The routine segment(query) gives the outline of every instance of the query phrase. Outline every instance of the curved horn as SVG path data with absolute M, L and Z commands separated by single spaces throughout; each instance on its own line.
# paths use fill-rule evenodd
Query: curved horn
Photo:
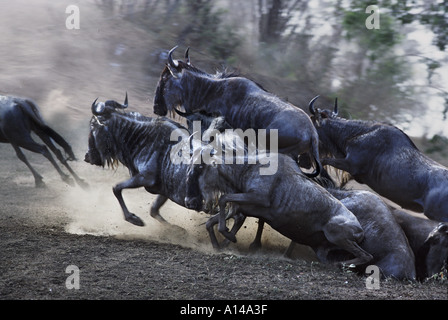
M 185 55 L 185 61 L 188 65 L 192 65 L 191 64 L 189 56 L 189 48 L 190 50 L 189 46 L 186 50 Z
M 168 56 L 168 62 L 171 67 L 177 68 L 179 65 L 178 61 L 173 59 L 172 56 L 172 54 L 174 51 L 178 46 L 177 45 L 169 51 Z
M 174 111 L 180 116 L 186 118 L 190 115 L 193 113 L 189 113 L 183 112 L 174 107 L 173 106 Z
M 125 105 L 121 104 L 116 101 L 112 100 L 108 100 L 104 103 L 105 105 L 105 106 L 115 109 L 123 109 L 127 108 L 127 105 Z
M 338 99 L 336 96 L 335 101 L 333 113 L 336 117 L 338 114 L 338 106 L 337 101 L 338 103 Z
M 124 103 L 123 106 L 122 104 L 123 108 L 127 108 L 128 106 L 128 95 L 126 91 L 125 101 L 124 99 Z
M 309 110 L 311 114 L 315 115 L 316 113 L 316 109 L 314 107 L 314 102 L 321 96 L 319 95 L 318 95 L 312 99 L 309 103 Z
M 99 115 L 100 114 L 102 110 L 97 110 L 97 105 L 96 103 L 98 99 L 97 97 L 92 104 L 91 108 L 92 114 L 97 115 Z

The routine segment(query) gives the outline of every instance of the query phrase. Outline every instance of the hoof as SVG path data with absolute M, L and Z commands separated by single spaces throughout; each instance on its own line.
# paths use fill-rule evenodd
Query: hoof
M 75 182 L 71 177 L 67 175 L 68 176 L 63 177 L 63 181 L 69 185 L 73 187 L 75 186 Z
M 137 226 L 143 226 L 145 225 L 143 221 L 137 216 L 135 214 L 131 214 L 131 215 L 125 218 L 125 220 Z
M 255 253 L 259 251 L 260 251 L 261 247 L 261 243 L 255 242 L 254 242 L 249 245 L 249 252 L 251 253 Z
M 224 232 L 220 232 L 225 236 L 225 238 L 235 243 L 237 242 L 236 236 L 233 234 L 227 231 L 222 231 Z
M 83 189 L 86 190 L 90 189 L 89 188 L 89 184 L 83 180 L 81 179 L 77 181 L 79 186 Z
M 45 188 L 47 187 L 45 183 L 41 180 L 36 180 L 35 183 L 35 187 L 38 188 Z

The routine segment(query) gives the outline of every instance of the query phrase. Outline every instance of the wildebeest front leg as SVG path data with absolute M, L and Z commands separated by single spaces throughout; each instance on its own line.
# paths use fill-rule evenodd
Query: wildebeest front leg
M 219 208 L 220 206 L 219 219 L 218 230 L 228 239 L 233 242 L 236 242 L 236 236 L 229 231 L 226 225 L 226 213 L 225 209 L 228 202 L 232 202 L 238 204 L 246 204 L 264 207 L 270 207 L 270 201 L 268 197 L 264 194 L 250 193 L 239 193 L 235 194 L 226 194 L 221 196 L 219 200 Z
M 129 211 L 123 199 L 122 194 L 123 189 L 135 188 L 144 187 L 150 187 L 154 182 L 154 176 L 150 173 L 141 173 L 132 177 L 128 180 L 118 184 L 113 188 L 114 195 L 115 195 L 122 209 L 124 214 L 125 220 L 135 225 L 140 226 L 144 226 L 144 222 L 137 216 Z

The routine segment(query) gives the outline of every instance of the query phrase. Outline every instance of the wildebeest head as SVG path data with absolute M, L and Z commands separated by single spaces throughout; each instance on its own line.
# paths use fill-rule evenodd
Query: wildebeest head
M 315 101 L 319 98 L 319 94 L 309 102 L 309 110 L 312 116 L 311 117 L 312 120 L 315 125 L 320 126 L 325 119 L 333 119 L 338 117 L 338 108 L 337 99 L 336 97 L 335 102 L 333 110 L 326 109 L 322 110 L 319 108 L 316 109 L 314 106 Z
M 339 155 L 344 157 L 345 155 L 341 154 L 341 150 L 339 150 L 338 146 L 341 141 L 337 141 L 333 131 L 332 124 L 336 126 L 336 121 L 331 120 L 338 120 L 342 119 L 338 117 L 338 112 L 337 97 L 333 109 L 334 110 L 316 108 L 314 105 L 319 96 L 317 96 L 309 102 L 309 111 L 311 114 L 311 119 L 317 132 L 319 136 L 319 150 L 322 156 L 334 156 Z
M 189 70 L 200 71 L 191 65 L 190 59 L 188 54 L 189 50 L 187 48 L 185 55 L 185 62 L 183 61 L 173 59 L 172 55 L 177 46 L 168 51 L 168 60 L 159 80 L 155 93 L 154 104 L 154 113 L 161 116 L 166 116 L 168 112 L 180 104 L 179 96 L 181 88 L 179 82 L 183 70 Z M 165 94 L 169 91 L 169 95 Z
M 417 275 L 419 279 L 423 280 L 425 277 L 437 274 L 443 269 L 444 265 L 448 268 L 448 223 L 441 223 L 432 231 L 431 231 L 418 253 L 416 263 Z
M 114 153 L 113 146 L 111 142 L 112 137 L 109 131 L 108 125 L 108 121 L 112 116 L 116 109 L 125 109 L 128 105 L 128 99 L 127 94 L 123 105 L 115 101 L 111 100 L 104 102 L 97 102 L 97 98 L 92 104 L 92 113 L 93 115 L 90 122 L 90 130 L 88 142 L 88 148 L 84 161 L 93 165 L 104 166 L 106 163 L 113 166 L 113 157 Z

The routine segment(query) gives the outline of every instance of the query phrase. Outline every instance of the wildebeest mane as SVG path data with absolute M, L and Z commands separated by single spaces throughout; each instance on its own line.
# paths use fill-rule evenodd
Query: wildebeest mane
M 151 118 L 143 116 L 137 112 L 123 113 L 115 111 L 111 115 L 109 119 L 102 119 L 102 117 L 92 117 L 92 122 L 98 122 L 98 130 L 102 131 L 98 137 L 97 148 L 100 154 L 103 166 L 107 165 L 113 169 L 117 167 L 120 161 L 126 165 L 130 171 L 133 171 L 132 159 L 134 158 L 136 152 L 140 151 L 143 147 L 147 147 L 148 142 L 151 142 L 156 149 L 160 139 L 156 139 L 160 135 L 170 135 L 171 132 L 167 132 L 166 126 L 161 125 L 162 122 L 166 123 L 167 121 L 172 124 L 172 129 L 183 128 L 181 125 L 164 117 L 156 118 Z M 126 146 L 121 148 L 118 146 Z

